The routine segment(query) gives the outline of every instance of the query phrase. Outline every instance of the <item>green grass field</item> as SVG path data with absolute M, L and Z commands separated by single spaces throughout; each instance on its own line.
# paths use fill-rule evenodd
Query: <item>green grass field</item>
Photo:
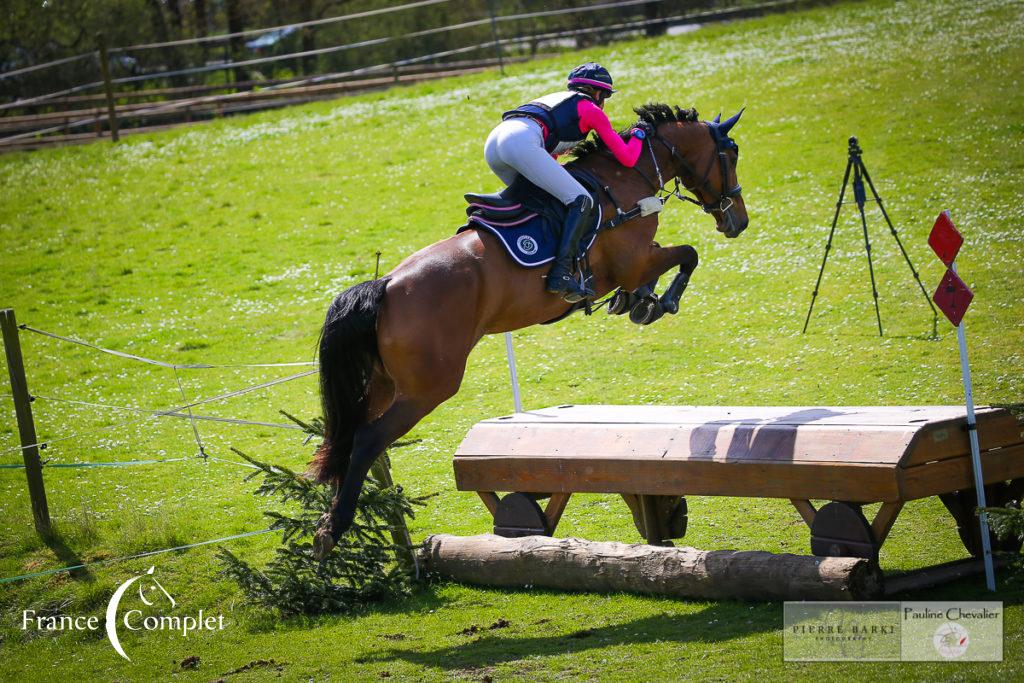
M 1024 402 L 1024 207 L 1019 186 L 1024 168 L 1024 2 L 908 0 L 857 2 L 705 28 L 687 35 L 626 43 L 488 73 L 99 144 L 0 157 L 0 305 L 15 307 L 20 322 L 118 350 L 177 363 L 229 364 L 311 360 L 325 307 L 340 289 L 373 276 L 377 250 L 385 272 L 408 254 L 452 233 L 463 217 L 462 191 L 498 189 L 482 158 L 482 141 L 503 110 L 559 86 L 571 65 L 592 58 L 611 68 L 621 92 L 608 103 L 613 123 L 631 122 L 630 107 L 650 100 L 697 107 L 704 118 L 748 107 L 734 134 L 742 150 L 738 171 L 751 219 L 746 234 L 727 242 L 695 207 L 674 202 L 663 215 L 659 242 L 694 244 L 702 258 L 679 314 L 645 329 L 601 313 L 515 334 L 520 380 L 527 408 L 566 403 L 813 405 L 945 404 L 962 402 L 955 334 L 943 319 L 932 341 L 930 312 L 876 208 L 868 214 L 886 336 L 878 338 L 860 228 L 852 206 L 845 209 L 809 333 L 800 333 L 845 166 L 847 136 L 859 135 L 869 169 L 929 293 L 944 272 L 924 241 L 938 211 L 948 208 L 966 237 L 959 268 L 977 296 L 966 321 L 978 403 Z M 406 602 L 384 604 L 354 616 L 282 619 L 255 609 L 219 571 L 210 547 L 2 585 L 0 636 L 6 680 L 178 680 L 557 679 L 1008 679 L 1024 660 L 1024 589 L 1001 581 L 998 598 L 1009 603 L 1002 664 L 784 664 L 781 605 L 473 589 L 453 584 L 431 585 Z M 44 470 L 52 515 L 65 543 L 59 554 L 34 536 L 23 471 L 0 468 L 0 577 L 211 539 L 266 527 L 248 470 L 220 460 L 200 462 L 189 422 L 63 402 L 59 398 L 154 410 L 281 377 L 302 368 L 217 368 L 173 373 L 25 332 L 21 339 L 33 394 L 39 436 L 59 440 L 43 453 L 53 463 L 187 457 L 160 465 Z M 412 495 L 438 493 L 414 520 L 413 534 L 487 532 L 490 518 L 474 494 L 455 492 L 450 457 L 473 422 L 512 410 L 502 341 L 487 337 L 473 354 L 461 392 L 411 432 L 414 443 L 391 453 L 396 477 Z M 225 614 L 226 629 L 213 635 L 129 634 L 122 638 L 131 663 L 116 655 L 102 633 L 43 635 L 21 629 L 21 610 L 101 616 L 115 586 L 151 566 L 184 610 Z M 807 553 L 807 528 L 785 500 L 692 498 L 688 545 Z M 937 500 L 909 503 L 881 553 L 884 569 L 908 569 L 962 557 L 953 522 Z M 296 431 L 199 421 L 208 454 L 237 461 L 229 446 L 300 470 L 311 453 Z M 205 415 L 283 423 L 279 408 L 308 418 L 319 413 L 314 377 L 197 408 Z M 558 533 L 597 539 L 640 540 L 620 499 L 580 495 L 570 502 Z M 2 396 L 0 465 L 20 461 L 13 405 Z M 265 535 L 230 544 L 247 561 L 269 557 L 278 539 Z M 977 579 L 926 593 L 927 598 L 988 598 Z M 198 668 L 179 665 L 194 654 Z

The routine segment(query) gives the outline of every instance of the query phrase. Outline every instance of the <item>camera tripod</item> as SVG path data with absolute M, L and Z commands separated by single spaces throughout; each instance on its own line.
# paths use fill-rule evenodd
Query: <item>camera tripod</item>
M 893 225 L 875 188 L 862 158 L 862 150 L 856 137 L 849 137 L 848 162 L 846 166 L 844 177 L 818 277 L 812 293 L 812 298 L 802 333 L 806 333 L 831 248 L 837 223 L 852 170 L 854 199 L 859 211 L 868 263 L 879 335 L 884 336 L 878 301 L 878 292 L 873 269 L 872 250 L 868 234 L 864 207 L 867 200 L 864 182 L 866 180 L 872 194 L 873 199 L 878 205 L 891 233 L 933 314 L 933 327 L 932 336 L 937 338 L 937 312 Z

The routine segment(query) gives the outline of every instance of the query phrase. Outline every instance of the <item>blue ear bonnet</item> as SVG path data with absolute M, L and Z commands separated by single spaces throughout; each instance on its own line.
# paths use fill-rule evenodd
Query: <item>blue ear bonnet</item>
M 707 123 L 713 137 L 718 145 L 726 149 L 735 151 L 738 156 L 739 150 L 738 145 L 728 135 L 732 128 L 739 120 L 745 109 L 745 108 L 722 123 L 720 113 L 711 121 Z

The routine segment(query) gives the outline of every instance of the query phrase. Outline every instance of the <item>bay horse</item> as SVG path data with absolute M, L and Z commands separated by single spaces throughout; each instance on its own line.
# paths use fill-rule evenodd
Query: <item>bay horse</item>
M 377 456 L 459 389 L 470 352 L 484 335 L 512 331 L 551 320 L 565 313 L 569 304 L 544 289 L 545 268 L 525 268 L 515 263 L 492 234 L 474 228 L 428 246 L 409 256 L 384 277 L 355 285 L 341 293 L 329 308 L 319 342 L 320 386 L 325 436 L 310 465 L 309 476 L 336 487 L 331 506 L 321 519 L 314 541 L 314 556 L 322 559 L 351 526 L 364 480 Z M 586 170 L 608 188 L 602 194 L 602 214 L 607 217 L 665 190 L 666 182 L 675 181 L 674 195 L 700 205 L 727 237 L 737 237 L 748 225 L 747 213 L 736 176 L 738 148 L 728 134 L 742 112 L 727 120 L 699 121 L 696 110 L 651 103 L 633 110 L 654 129 L 635 168 L 625 168 L 599 143 L 585 142 L 576 148 L 573 165 Z M 697 263 L 697 251 L 689 245 L 663 247 L 654 242 L 659 213 L 653 213 L 600 232 L 589 253 L 594 289 L 599 297 L 616 288 L 627 296 L 676 266 L 680 269 L 673 282 L 657 304 L 675 314 L 681 292 Z M 682 194 L 680 182 L 696 199 Z

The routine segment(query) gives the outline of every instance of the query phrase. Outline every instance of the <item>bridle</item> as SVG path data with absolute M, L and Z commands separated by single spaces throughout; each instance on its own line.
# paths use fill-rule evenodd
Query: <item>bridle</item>
M 733 199 L 741 194 L 742 187 L 738 184 L 720 193 L 713 187 L 709 179 L 712 167 L 715 163 L 715 157 L 712 158 L 704 172 L 698 176 L 695 168 L 679 153 L 675 146 L 655 130 L 644 140 L 657 178 L 656 182 L 636 166 L 632 167 L 653 189 L 655 194 L 668 191 L 668 195 L 661 197 L 663 205 L 671 196 L 696 205 L 708 214 L 719 210 L 725 220 L 727 233 L 737 233 L 736 220 L 732 213 Z M 722 173 L 722 188 L 729 182 L 729 173 L 730 167 L 728 153 L 731 141 L 713 126 L 708 126 L 708 132 L 715 143 L 715 151 L 718 156 L 719 168 Z M 675 185 L 672 190 L 665 190 L 666 182 L 654 151 L 653 139 L 664 146 L 679 167 L 674 177 Z M 692 178 L 700 178 L 692 187 L 682 179 L 684 173 Z M 703 202 L 697 187 L 703 190 L 710 197 L 715 198 L 710 202 Z M 694 197 L 684 195 L 681 187 Z
M 668 194 L 701 207 L 704 212 L 709 214 L 715 211 L 720 211 L 732 228 L 733 221 L 731 210 L 734 204 L 733 198 L 741 194 L 742 189 L 739 184 L 720 193 L 715 191 L 708 179 L 715 160 L 714 155 L 694 187 L 689 186 L 681 178 L 684 171 L 691 178 L 698 178 L 696 170 L 678 151 L 675 147 L 655 131 L 646 141 L 657 177 L 658 185 L 653 188 L 659 192 L 665 190 L 665 185 L 651 139 L 655 140 L 665 147 L 674 161 L 679 165 L 680 169 L 674 176 L 675 186 Z M 729 148 L 727 140 L 712 126 L 707 126 L 709 133 L 714 141 L 721 174 L 721 188 L 727 187 L 729 173 L 731 166 L 729 162 L 727 152 Z M 714 199 L 710 203 L 704 203 L 696 188 L 698 186 Z M 691 197 L 682 193 L 680 186 L 695 196 Z M 649 184 L 655 185 L 648 179 Z

